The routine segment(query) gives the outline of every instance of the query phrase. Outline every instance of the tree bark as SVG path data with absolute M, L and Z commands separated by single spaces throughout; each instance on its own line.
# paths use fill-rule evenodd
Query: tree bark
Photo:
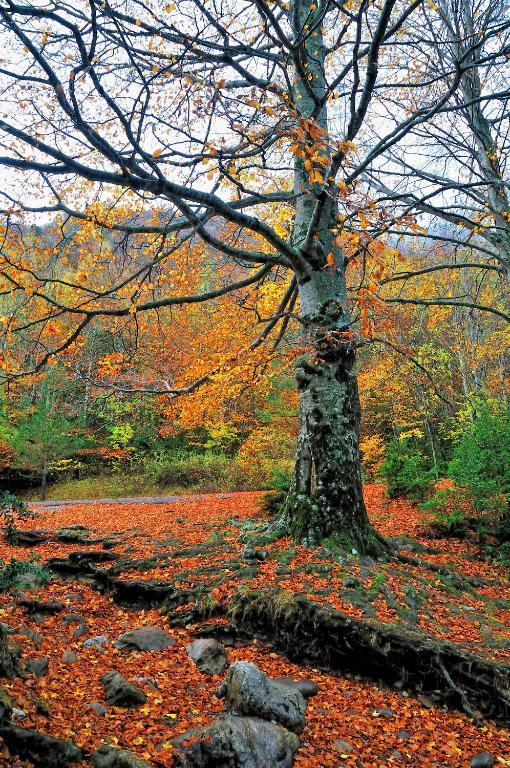
M 348 306 L 345 271 L 347 261 L 337 242 L 338 226 L 338 208 L 334 191 L 325 192 L 322 185 L 313 183 L 305 156 L 298 153 L 294 162 L 294 188 L 296 203 L 292 245 L 300 251 L 309 268 L 297 276 L 303 337 L 304 353 L 297 362 L 296 376 L 300 399 L 300 425 L 294 477 L 279 523 L 282 531 L 310 546 L 324 541 L 345 551 L 363 553 L 379 551 L 383 541 L 370 526 L 363 499 L 359 447 L 360 410 L 355 365 L 355 349 Z M 320 153 L 332 160 L 336 147 L 329 137 L 327 106 L 327 86 L 324 73 L 325 52 L 321 24 L 301 43 L 303 30 L 310 24 L 310 4 L 304 0 L 294 0 L 292 16 L 295 36 L 299 49 L 298 57 L 307 74 L 306 80 L 298 76 L 300 63 L 296 62 L 296 78 L 293 90 L 293 100 L 303 125 L 311 118 L 318 128 L 321 144 Z M 310 155 L 315 152 L 317 137 L 308 139 Z
M 46 497 L 47 482 L 48 466 L 48 462 L 45 457 L 43 464 L 41 480 L 40 493 L 40 501 L 45 501 Z
M 309 546 L 325 541 L 343 550 L 363 553 L 379 551 L 383 543 L 370 526 L 363 499 L 360 465 L 359 442 L 360 410 L 355 365 L 355 350 L 346 312 L 340 297 L 343 291 L 343 275 L 336 270 L 317 272 L 300 288 L 302 317 L 306 352 L 297 360 L 296 375 L 300 398 L 300 425 L 294 477 L 280 522 L 286 533 Z

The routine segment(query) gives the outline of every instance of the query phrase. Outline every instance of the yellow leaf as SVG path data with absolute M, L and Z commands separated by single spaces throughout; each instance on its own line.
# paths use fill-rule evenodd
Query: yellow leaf
M 160 148 L 158 148 L 152 153 L 152 157 L 155 158 L 159 157 L 162 153 L 164 151 Z

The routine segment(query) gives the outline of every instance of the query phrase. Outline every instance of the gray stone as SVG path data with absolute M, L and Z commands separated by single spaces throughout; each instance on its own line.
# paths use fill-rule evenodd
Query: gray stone
M 78 661 L 78 656 L 71 650 L 67 650 L 61 655 L 61 660 L 66 663 L 74 663 Z
M 227 665 L 227 658 L 225 648 L 221 643 L 214 639 L 197 639 L 187 646 L 186 651 L 187 655 L 194 661 L 199 670 L 207 674 L 218 675 L 223 673 Z
M 107 714 L 108 710 L 105 706 L 98 702 L 90 702 L 85 705 L 86 708 L 91 709 L 97 714 L 103 716 Z
M 386 709 L 382 709 L 378 711 L 379 716 L 388 717 L 393 717 L 395 712 L 391 709 L 387 708 Z
M 107 702 L 114 706 L 125 707 L 135 707 L 144 703 L 147 698 L 144 692 L 138 687 L 128 680 L 121 673 L 112 671 L 105 674 L 101 679 L 103 683 L 105 691 L 105 698 Z
M 26 628 L 21 628 L 18 630 L 18 634 L 21 634 L 30 639 L 36 646 L 40 645 L 43 641 L 43 637 L 39 632 Z
M 411 733 L 405 730 L 399 730 L 396 734 L 397 739 L 407 740 L 411 738 Z
M 13 706 L 12 711 L 12 716 L 17 718 L 19 719 L 23 719 L 27 716 L 25 712 L 21 709 Z
M 16 578 L 16 584 L 21 589 L 36 589 L 40 588 L 46 584 L 48 580 L 47 574 L 34 571 L 28 571 L 28 572 L 19 574 Z
M 67 625 L 76 624 L 85 624 L 86 622 L 85 618 L 81 614 L 77 613 L 68 613 L 63 619 L 63 624 Z
M 103 635 L 99 635 L 88 639 L 83 643 L 83 647 L 88 648 L 93 648 L 98 650 L 102 650 L 103 646 L 108 645 L 109 641 L 107 637 Z
M 81 594 L 77 593 L 68 593 L 63 596 L 64 599 L 79 602 L 83 602 L 83 597 Z
M 107 745 L 103 745 L 91 755 L 91 761 L 94 768 L 151 768 L 150 764 L 138 757 L 128 750 L 122 750 Z
M 300 692 L 267 676 L 253 662 L 239 661 L 230 666 L 226 678 L 217 691 L 217 695 L 225 698 L 227 712 L 243 715 L 253 716 L 275 721 L 297 733 L 302 731 L 306 723 L 305 717 L 306 703 L 304 698 Z
M 28 760 L 39 768 L 64 768 L 83 759 L 85 752 L 72 742 L 51 737 L 38 731 L 18 726 L 8 726 L 0 728 L 0 734 L 12 755 L 17 755 L 24 760 Z
M 483 751 L 478 753 L 472 757 L 470 762 L 471 768 L 492 768 L 495 764 L 495 759 L 489 752 Z
M 304 698 L 307 699 L 314 696 L 318 693 L 319 689 L 318 685 L 313 680 L 309 679 L 294 680 L 294 679 L 287 677 L 277 677 L 275 681 L 299 691 Z
M 353 745 L 348 742 L 341 739 L 337 739 L 333 741 L 333 746 L 336 751 L 341 754 L 350 754 L 354 749 Z
M 176 640 L 163 630 L 155 626 L 144 626 L 127 631 L 114 642 L 114 646 L 119 649 L 124 649 L 146 651 L 158 651 L 176 645 Z
M 81 624 L 77 626 L 72 635 L 73 639 L 78 639 L 88 632 L 88 628 L 85 624 Z
M 256 718 L 224 715 L 207 727 L 186 732 L 171 742 L 178 750 L 185 765 L 191 768 L 208 768 L 212 765 L 223 766 L 230 768 L 291 768 L 294 756 L 300 745 L 299 739 L 295 734 L 276 724 Z M 181 746 L 185 741 L 190 743 L 186 746 Z
M 158 684 L 156 680 L 152 677 L 148 676 L 138 675 L 133 678 L 138 682 L 145 684 L 146 684 L 153 689 L 156 690 L 158 689 Z
M 47 659 L 43 658 L 32 658 L 27 660 L 26 666 L 28 671 L 37 676 L 41 677 L 47 674 L 49 669 L 49 665 Z

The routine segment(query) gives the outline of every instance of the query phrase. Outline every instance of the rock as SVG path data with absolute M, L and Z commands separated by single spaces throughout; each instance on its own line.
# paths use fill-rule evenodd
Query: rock
M 0 688 L 0 724 L 6 723 L 10 720 L 12 715 L 14 711 L 13 704 L 12 700 L 4 690 Z
M 79 660 L 77 655 L 71 650 L 67 650 L 61 655 L 61 660 L 66 663 L 74 663 L 78 661 Z
M 77 626 L 72 635 L 73 639 L 78 639 L 88 632 L 88 628 L 85 624 L 81 624 Z
M 108 710 L 105 706 L 98 702 L 90 702 L 85 705 L 86 708 L 91 709 L 97 714 L 103 716 L 107 714 Z
M 152 626 L 143 626 L 128 631 L 120 636 L 114 643 L 115 647 L 121 649 L 134 649 L 142 651 L 158 651 L 176 645 L 176 640 L 163 630 L 158 627 Z
M 47 659 L 43 658 L 33 658 L 27 660 L 26 666 L 28 671 L 37 676 L 42 677 L 48 673 L 49 665 Z
M 247 560 L 251 560 L 264 561 L 268 556 L 267 551 L 255 549 L 253 549 L 250 547 L 246 547 L 241 553 L 242 557 Z
M 287 677 L 277 677 L 275 681 L 299 691 L 304 698 L 307 699 L 314 696 L 318 693 L 319 689 L 318 685 L 313 680 L 307 679 L 297 680 Z
M 64 617 L 62 621 L 64 625 L 68 625 L 75 624 L 82 625 L 86 624 L 86 620 L 81 614 L 77 613 L 69 613 Z
M 103 635 L 101 635 L 90 638 L 83 642 L 83 647 L 88 648 L 93 648 L 98 650 L 102 650 L 103 646 L 108 645 L 109 641 L 107 637 Z
M 470 764 L 471 768 L 492 768 L 495 764 L 495 760 L 490 753 L 483 751 L 478 753 L 471 758 Z
M 399 730 L 396 734 L 397 739 L 407 740 L 411 738 L 411 733 L 405 730 Z
M 210 768 L 210 766 L 224 766 L 230 768 L 291 768 L 294 756 L 300 745 L 299 739 L 295 734 L 276 724 L 256 718 L 225 715 L 209 726 L 187 732 L 171 742 L 178 750 L 185 765 L 191 768 Z M 191 742 L 186 746 L 182 746 L 184 742 Z
M 333 741 L 333 746 L 336 751 L 341 754 L 350 754 L 354 749 L 353 745 L 348 742 L 341 739 L 337 739 Z
M 42 573 L 35 571 L 27 571 L 29 572 L 19 574 L 16 578 L 16 584 L 18 588 L 31 590 L 40 588 L 46 584 L 49 577 L 46 573 Z
M 395 712 L 391 709 L 387 708 L 385 709 L 378 710 L 378 712 L 379 716 L 388 717 L 393 717 Z
M 31 640 L 34 644 L 38 646 L 42 643 L 43 639 L 42 635 L 36 631 L 29 629 L 21 628 L 16 632 L 25 636 Z
M 51 737 L 38 731 L 18 726 L 8 726 L 0 728 L 0 733 L 12 755 L 17 755 L 23 759 L 30 761 L 39 768 L 65 768 L 83 759 L 85 753 L 72 742 Z
M 146 684 L 153 689 L 156 690 L 158 689 L 158 684 L 156 680 L 152 677 L 140 675 L 136 675 L 134 679 L 138 682 L 145 684 Z
M 267 676 L 253 662 L 239 661 L 230 666 L 226 678 L 217 691 L 217 695 L 225 698 L 226 708 L 228 712 L 244 715 L 253 716 L 276 721 L 292 731 L 298 733 L 302 731 L 305 725 L 306 701 L 300 692 Z
M 342 583 L 343 587 L 350 589 L 356 589 L 360 587 L 361 586 L 361 582 L 357 579 L 350 577 L 345 578 Z
M 214 639 L 197 639 L 187 646 L 186 651 L 187 655 L 194 661 L 199 670 L 207 674 L 218 675 L 223 673 L 227 665 L 227 658 L 225 648 L 221 643 Z
M 19 719 L 23 719 L 27 716 L 25 712 L 23 710 L 13 706 L 12 711 L 12 716 L 17 718 Z
M 77 593 L 68 593 L 63 596 L 63 598 L 67 600 L 79 602 L 79 603 L 83 602 L 83 597 L 81 594 Z
M 128 680 L 121 673 L 114 671 L 104 674 L 101 679 L 104 685 L 106 701 L 114 706 L 125 707 L 135 707 L 144 703 L 147 698 L 144 692 L 138 687 Z
M 118 749 L 107 745 L 103 745 L 92 754 L 91 761 L 94 768 L 151 768 L 150 764 L 135 755 L 130 751 Z

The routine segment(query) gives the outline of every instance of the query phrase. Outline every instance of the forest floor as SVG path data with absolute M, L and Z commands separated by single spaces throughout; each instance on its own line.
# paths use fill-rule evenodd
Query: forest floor
M 382 534 L 397 541 L 403 560 L 382 562 L 356 556 L 340 557 L 322 549 L 308 550 L 287 540 L 256 539 L 257 527 L 263 517 L 259 492 L 179 497 L 163 503 L 91 503 L 41 507 L 39 516 L 23 528 L 42 531 L 39 543 L 23 546 L 0 542 L 0 559 L 34 561 L 53 571 L 53 577 L 44 585 L 24 583 L 21 602 L 18 588 L 3 594 L 0 621 L 8 627 L 9 639 L 22 647 L 22 660 L 46 659 L 48 673 L 1 680 L 2 687 L 16 703 L 18 724 L 73 741 L 90 752 L 104 741 L 129 749 L 155 766 L 172 766 L 172 738 L 190 728 L 207 723 L 222 710 L 222 702 L 213 695 L 222 677 L 202 674 L 184 651 L 193 638 L 224 629 L 229 662 L 245 659 L 254 662 L 268 675 L 312 679 L 319 685 L 319 694 L 308 700 L 307 723 L 295 764 L 299 768 L 425 766 L 432 768 L 469 768 L 473 756 L 486 750 L 498 766 L 510 766 L 510 731 L 489 719 L 478 722 L 467 713 L 441 707 L 441 697 L 407 686 L 405 674 L 396 687 L 362 675 L 362 664 L 352 673 L 332 670 L 304 658 L 291 660 L 260 634 L 229 633 L 229 607 L 241 594 L 278 594 L 275 621 L 285 621 L 285 601 L 298 594 L 317 605 L 333 609 L 354 620 L 420 637 L 425 643 L 442 642 L 485 661 L 505 665 L 510 663 L 510 585 L 508 570 L 483 559 L 474 539 L 436 539 L 418 507 L 403 500 L 388 500 L 381 485 L 366 486 L 366 502 L 372 522 Z M 101 676 L 113 668 L 138 683 L 148 698 L 145 704 L 133 710 L 110 706 L 105 703 Z M 112 643 L 125 631 L 144 625 L 159 626 L 178 641 L 173 646 L 158 652 L 118 651 Z M 28 766 L 0 748 L 0 766 Z M 29 600 L 57 603 L 54 613 L 39 611 Z M 101 562 L 101 553 L 110 553 L 112 560 Z M 83 643 L 104 636 L 99 645 Z

